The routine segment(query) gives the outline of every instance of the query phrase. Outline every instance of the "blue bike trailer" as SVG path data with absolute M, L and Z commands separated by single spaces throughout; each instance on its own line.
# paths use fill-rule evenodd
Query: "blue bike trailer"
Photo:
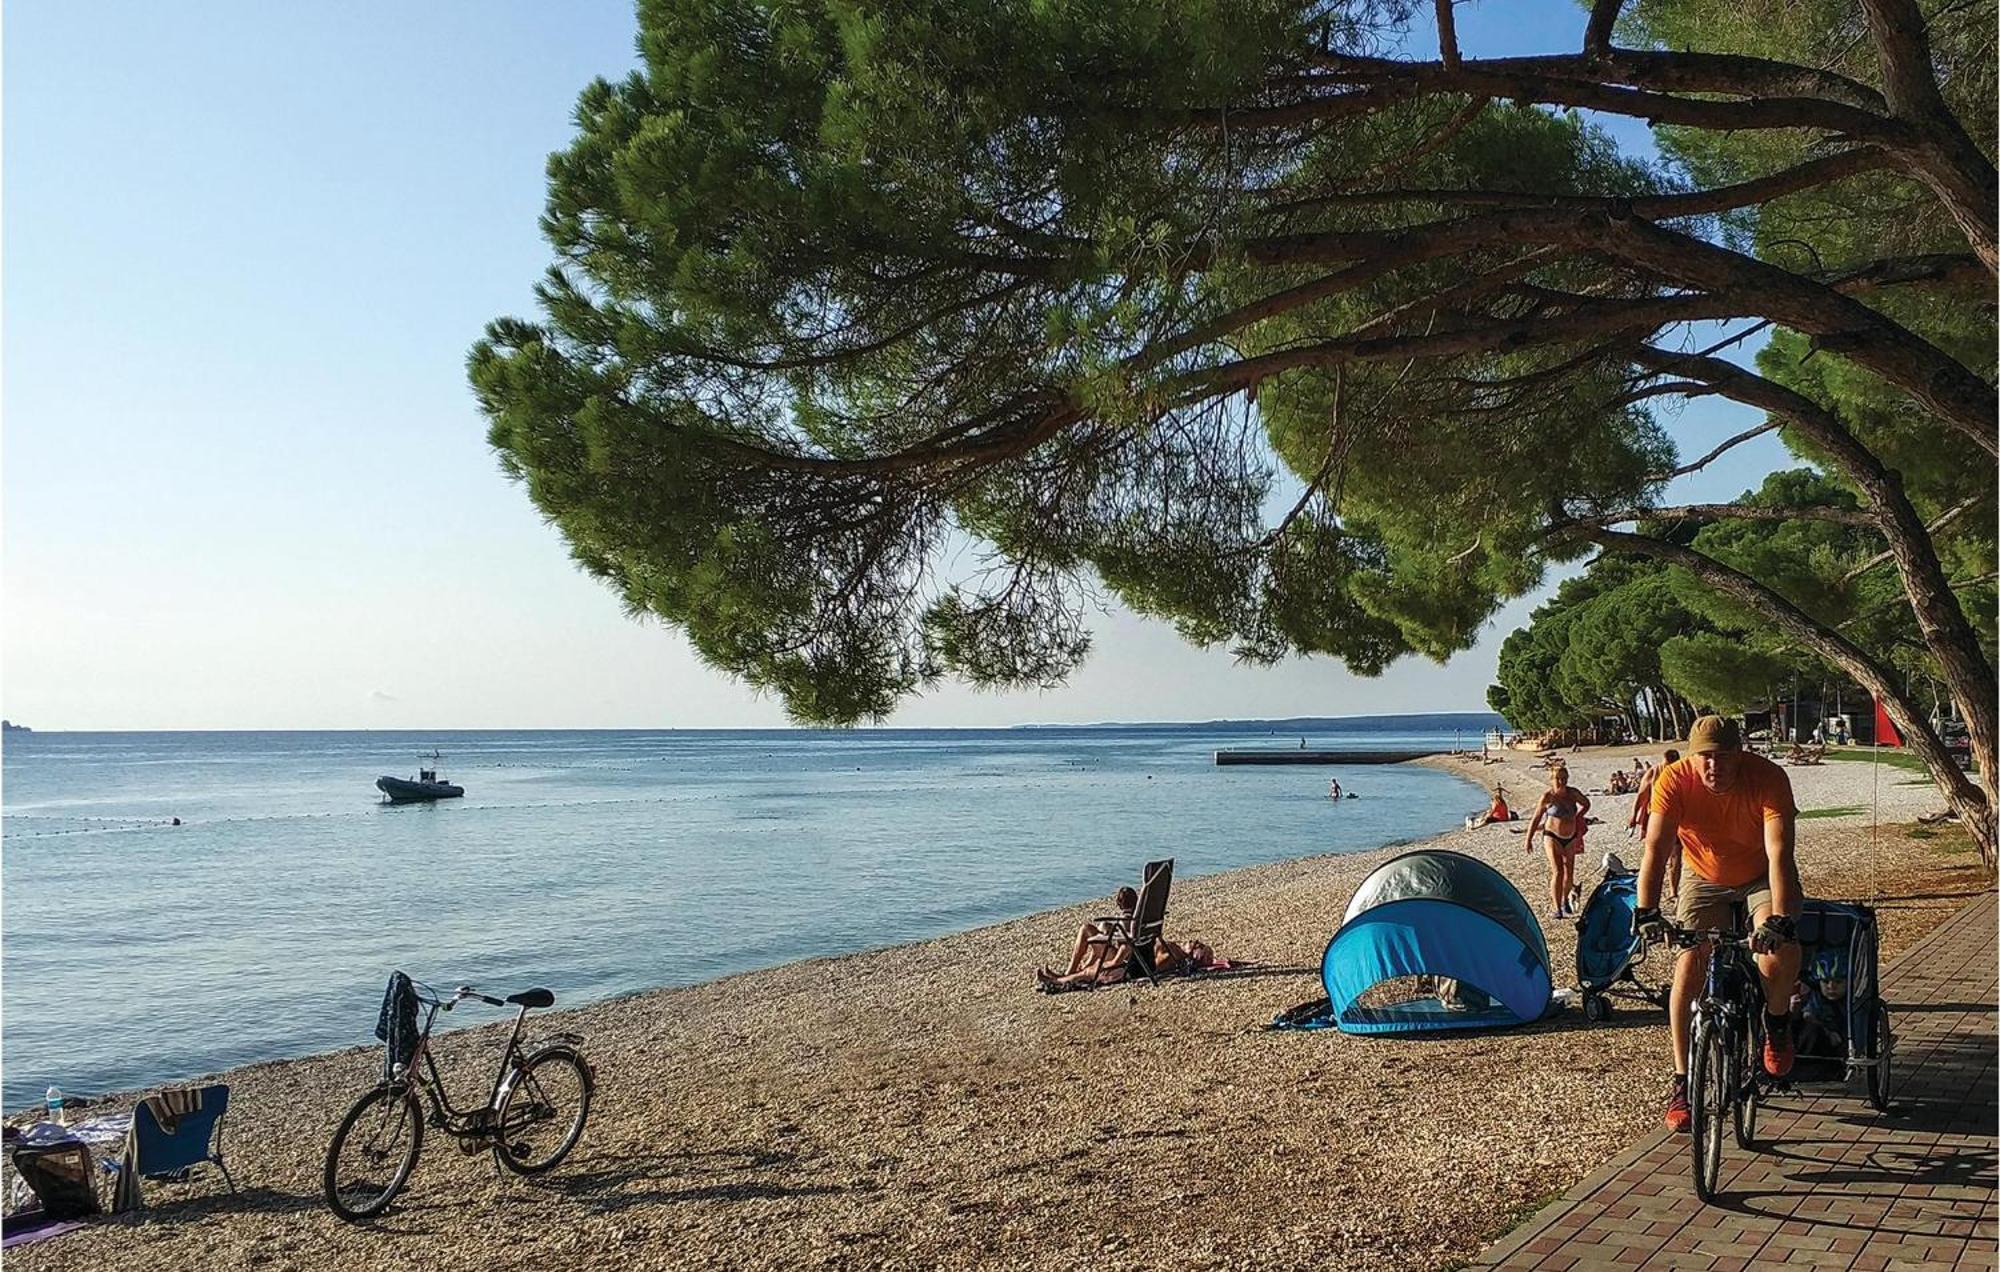
M 1609 871 L 1588 898 L 1577 921 L 1576 975 L 1585 1014 L 1590 1021 L 1602 1021 L 1611 1014 L 1613 997 L 1635 998 L 1663 1010 L 1667 1005 L 1673 961 L 1671 950 L 1659 966 L 1659 982 L 1650 985 L 1640 974 L 1648 948 L 1633 932 L 1637 874 L 1627 870 Z

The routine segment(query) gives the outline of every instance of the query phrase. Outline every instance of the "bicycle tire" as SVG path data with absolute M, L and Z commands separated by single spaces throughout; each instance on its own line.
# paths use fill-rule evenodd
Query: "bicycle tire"
M 1871 1104 L 1878 1112 L 1888 1112 L 1893 1094 L 1893 1034 L 1887 1006 L 1878 999 L 1873 1013 L 1874 1037 L 1869 1057 L 1875 1062 L 1869 1066 L 1867 1077 L 1868 1097 Z
M 1733 1122 L 1736 1142 L 1739 1148 L 1748 1150 L 1755 1148 L 1755 1131 L 1762 1089 L 1760 1079 L 1762 1064 L 1762 1024 L 1758 1015 L 1763 1007 L 1761 1002 L 1752 1006 L 1751 1025 L 1740 1032 L 1744 1044 L 1735 1049 L 1734 1066 L 1738 1071 L 1733 1077 L 1732 1088 L 1736 1093 Z
M 388 1207 L 405 1185 L 422 1149 L 424 1126 L 423 1108 L 414 1086 L 378 1085 L 358 1098 L 340 1123 L 326 1156 L 322 1181 L 325 1200 L 336 1215 L 351 1223 L 359 1223 L 375 1217 Z M 342 1151 L 362 1120 L 376 1105 L 391 1102 L 401 1106 L 391 1145 L 402 1145 L 395 1155 L 388 1146 L 374 1151 L 382 1155 L 379 1160 L 366 1163 L 373 1168 L 389 1167 L 390 1174 L 378 1189 L 370 1184 L 356 1201 L 345 1200 L 340 1173 Z
M 1704 1016 L 1697 1015 L 1690 1050 L 1689 1095 L 1691 1118 L 1691 1145 L 1694 1189 L 1702 1202 L 1713 1202 L 1717 1193 L 1723 1142 L 1729 1117 L 1728 1065 L 1726 1039 L 1718 1035 L 1718 1027 Z
M 545 1048 L 524 1059 L 508 1080 L 496 1111 L 493 1153 L 499 1166 L 524 1177 L 538 1175 L 558 1166 L 580 1139 L 588 1114 L 595 1083 L 590 1068 L 573 1048 L 559 1045 Z M 536 1116 L 544 1109 L 553 1107 L 547 1091 L 558 1081 L 573 1083 L 575 1090 L 575 1112 L 552 1148 L 537 1153 L 531 1138 L 515 1133 L 520 1127 L 535 1126 L 560 1118 L 559 1112 Z M 523 1101 L 528 1102 L 524 1116 L 522 1108 Z

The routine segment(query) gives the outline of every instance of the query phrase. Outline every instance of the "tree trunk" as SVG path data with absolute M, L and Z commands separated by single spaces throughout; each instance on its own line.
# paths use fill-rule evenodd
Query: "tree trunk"
M 1967 778 L 1893 675 L 1837 631 L 1821 623 L 1755 579 L 1693 549 L 1634 534 L 1581 527 L 1576 532 L 1607 549 L 1629 555 L 1638 555 L 1683 567 L 1725 595 L 1746 604 L 1772 621 L 1774 626 L 1849 675 L 1879 699 L 1970 834 L 1989 873 L 1995 869 L 1996 833 L 1994 806 L 1983 789 Z
M 2000 251 L 1996 251 L 1996 189 L 1994 167 L 1959 122 L 1940 93 L 1924 17 L 1915 0 L 1862 0 L 1882 72 L 1884 97 L 1893 116 L 1915 129 L 1918 139 L 1909 166 L 1912 174 L 1932 189 L 1990 272 L 2000 265 Z

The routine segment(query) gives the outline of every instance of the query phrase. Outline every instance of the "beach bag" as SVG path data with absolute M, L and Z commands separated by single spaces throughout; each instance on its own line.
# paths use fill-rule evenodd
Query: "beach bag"
M 12 1165 L 40 1201 L 43 1214 L 50 1220 L 80 1219 L 100 1213 L 100 1207 L 93 1184 L 91 1159 L 88 1147 L 76 1139 L 44 1145 L 21 1144 L 10 1149 Z

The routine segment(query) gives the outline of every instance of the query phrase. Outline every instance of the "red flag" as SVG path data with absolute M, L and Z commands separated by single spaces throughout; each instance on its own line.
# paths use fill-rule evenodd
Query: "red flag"
M 1875 725 L 1875 741 L 1877 745 L 1903 746 L 1904 742 L 1887 713 L 1879 697 L 1874 699 Z

